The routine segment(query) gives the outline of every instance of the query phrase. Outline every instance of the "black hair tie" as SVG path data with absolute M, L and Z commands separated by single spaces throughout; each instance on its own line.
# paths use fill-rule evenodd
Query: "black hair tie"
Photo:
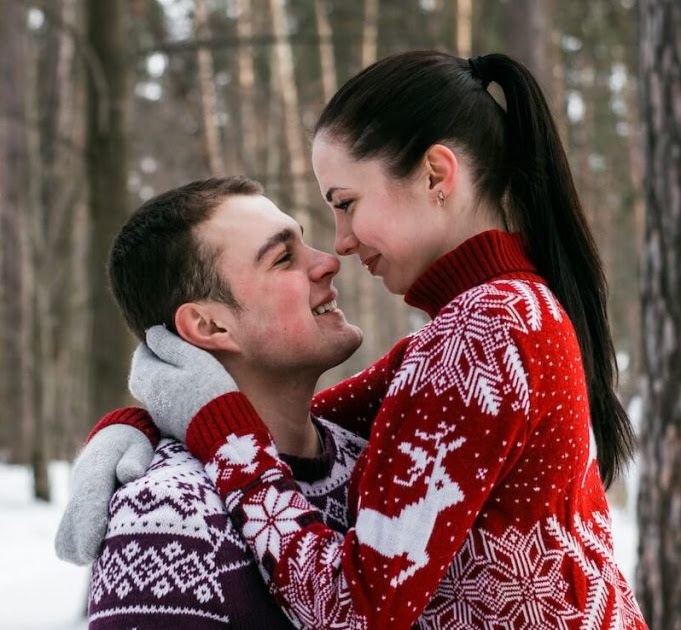
M 479 56 L 475 58 L 469 58 L 468 62 L 471 68 L 473 76 L 481 80 L 482 82 L 482 87 L 486 90 L 490 83 L 490 78 L 486 76 L 485 69 L 485 56 Z

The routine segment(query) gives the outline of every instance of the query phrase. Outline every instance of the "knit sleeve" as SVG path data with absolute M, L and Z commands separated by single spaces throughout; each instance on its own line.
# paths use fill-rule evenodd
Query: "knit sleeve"
M 85 440 L 86 445 L 98 432 L 107 427 L 116 424 L 124 424 L 135 428 L 142 432 L 149 440 L 154 449 L 160 441 L 160 433 L 146 410 L 138 407 L 123 407 L 110 412 L 101 418 L 94 426 Z
M 391 381 L 375 421 L 359 486 L 358 513 L 355 525 L 344 537 L 327 528 L 296 489 L 287 471 L 277 464 L 276 452 L 261 422 L 253 416 L 238 419 L 222 416 L 220 431 L 229 435 L 226 443 L 203 452 L 206 468 L 228 505 L 234 521 L 259 562 L 274 595 L 300 627 L 389 628 L 397 630 L 410 628 L 427 605 L 476 519 L 486 508 L 492 492 L 519 458 L 527 439 L 530 407 L 528 366 L 518 341 L 532 331 L 527 310 L 482 292 L 453 303 L 415 337 Z
M 391 350 L 367 368 L 343 381 L 316 394 L 312 402 L 312 413 L 331 421 L 367 439 L 374 420 L 393 377 L 399 367 L 406 350 L 413 337 L 407 336 L 396 343 Z

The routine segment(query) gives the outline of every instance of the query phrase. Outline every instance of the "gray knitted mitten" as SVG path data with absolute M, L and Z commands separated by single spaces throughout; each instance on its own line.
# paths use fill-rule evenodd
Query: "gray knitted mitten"
M 146 344 L 140 344 L 134 352 L 129 380 L 129 390 L 146 408 L 162 434 L 171 436 L 184 442 L 188 425 L 196 413 L 206 404 L 225 393 L 238 390 L 236 383 L 218 360 L 209 353 L 188 343 L 162 326 L 154 326 L 147 331 Z

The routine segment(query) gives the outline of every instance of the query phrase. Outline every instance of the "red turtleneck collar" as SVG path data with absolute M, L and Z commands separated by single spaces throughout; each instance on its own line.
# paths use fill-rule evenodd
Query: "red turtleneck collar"
M 530 276 L 536 280 L 536 269 L 527 254 L 522 237 L 519 233 L 507 233 L 497 230 L 490 230 L 471 237 L 453 250 L 439 258 L 418 278 L 405 295 L 404 299 L 407 304 L 425 311 L 432 319 L 447 304 L 458 295 L 473 287 L 511 273 L 516 277 L 523 278 Z

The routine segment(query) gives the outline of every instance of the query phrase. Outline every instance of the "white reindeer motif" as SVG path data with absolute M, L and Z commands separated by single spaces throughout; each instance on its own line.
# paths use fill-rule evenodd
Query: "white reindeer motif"
M 403 583 L 419 569 L 425 566 L 429 559 L 426 548 L 436 520 L 442 510 L 464 500 L 464 495 L 459 485 L 449 477 L 442 462 L 447 454 L 457 449 L 466 441 L 464 437 L 448 442 L 444 440 L 455 430 L 441 422 L 434 436 L 418 430 L 416 436 L 426 442 L 433 442 L 436 450 L 435 457 L 420 446 L 404 442 L 399 445 L 399 450 L 410 456 L 413 462 L 406 473 L 410 476 L 406 479 L 395 477 L 394 482 L 404 486 L 410 486 L 425 473 L 429 462 L 434 461 L 429 476 L 425 477 L 427 491 L 419 500 L 404 507 L 397 516 L 389 516 L 370 508 L 361 508 L 356 523 L 356 530 L 360 544 L 368 545 L 387 558 L 394 558 L 405 554 L 411 564 L 391 580 L 391 586 L 396 587 Z

